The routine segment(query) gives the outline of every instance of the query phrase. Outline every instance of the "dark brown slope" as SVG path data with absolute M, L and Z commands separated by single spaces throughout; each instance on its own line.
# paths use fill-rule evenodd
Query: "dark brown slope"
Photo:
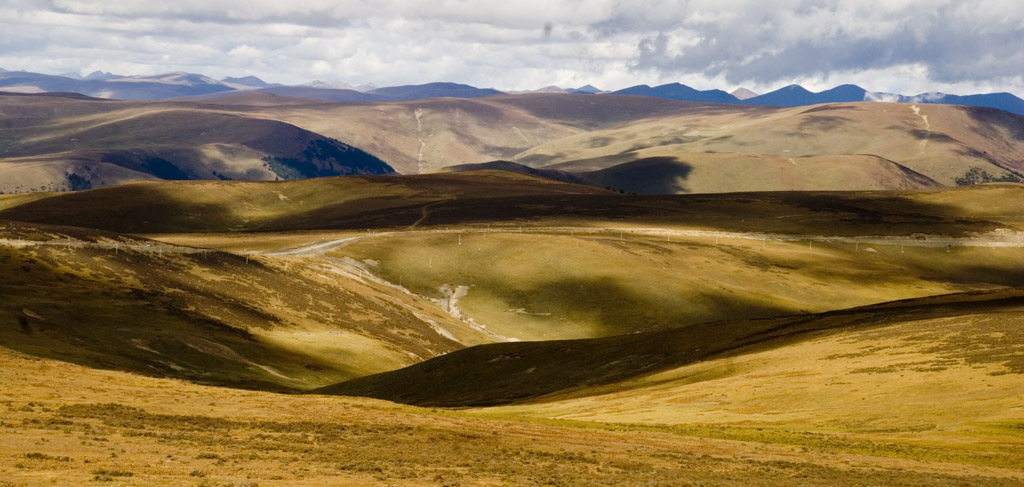
M 133 233 L 225 231 L 266 231 L 371 228 L 524 222 L 532 224 L 580 225 L 627 221 L 637 225 L 677 225 L 733 231 L 825 235 L 907 235 L 936 232 L 954 236 L 1005 228 L 1021 228 L 1018 216 L 1024 213 L 1024 186 L 1017 184 L 987 185 L 966 188 L 908 192 L 795 192 L 695 195 L 628 196 L 590 186 L 562 183 L 529 175 L 497 171 L 410 176 L 365 176 L 280 182 L 189 181 L 172 182 L 144 182 L 77 193 L 55 194 L 37 198 L 9 199 L 1 206 L 0 219 L 86 227 Z
M 5 128 L 0 136 L 0 192 L 21 192 L 36 190 L 84 189 L 132 180 L 151 178 L 180 180 L 201 179 L 274 180 L 350 174 L 386 174 L 394 171 L 384 162 L 356 148 L 286 123 L 226 113 L 215 107 L 169 103 L 129 103 L 57 98 L 0 97 Z
M 617 382 L 730 354 L 741 354 L 785 347 L 810 338 L 908 322 L 951 319 L 978 314 L 1002 317 L 1008 322 L 1000 331 L 1015 330 L 1013 336 L 990 347 L 988 361 L 1008 364 L 1015 373 L 1024 373 L 1024 359 L 1014 353 L 1014 344 L 1024 337 L 1020 332 L 1020 312 L 1024 307 L 1024 290 L 1016 290 L 943 296 L 904 301 L 813 315 L 749 321 L 711 323 L 660 332 L 628 335 L 600 339 L 489 344 L 461 350 L 399 370 L 365 377 L 312 391 L 316 393 L 370 397 L 414 405 L 454 407 L 489 406 L 522 402 L 572 391 L 575 396 L 585 395 L 588 388 Z
M 280 182 L 179 181 L 143 182 L 74 193 L 57 194 L 18 203 L 0 212 L 0 219 L 87 227 L 134 233 L 152 233 L 337 229 L 397 227 L 451 223 L 485 222 L 503 218 L 513 219 L 534 214 L 560 214 L 563 210 L 560 201 L 569 198 L 593 198 L 589 205 L 598 210 L 612 192 L 588 186 L 564 183 L 522 174 L 494 171 L 477 171 L 468 173 L 413 176 L 355 176 Z M 434 208 L 439 208 L 443 216 L 436 216 Z

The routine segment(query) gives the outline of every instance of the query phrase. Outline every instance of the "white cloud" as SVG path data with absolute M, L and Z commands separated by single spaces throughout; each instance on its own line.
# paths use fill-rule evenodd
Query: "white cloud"
M 1024 93 L 1024 79 L 1019 67 L 1024 65 L 1024 4 L 1015 0 L 779 0 L 771 2 L 748 0 L 525 0 L 499 3 L 488 0 L 379 0 L 375 2 L 339 0 L 178 0 L 172 3 L 137 0 L 8 0 L 0 9 L 0 67 L 57 73 L 73 71 L 83 74 L 99 69 L 133 75 L 182 70 L 200 72 L 217 77 L 253 74 L 274 82 L 299 83 L 315 79 L 336 79 L 353 83 L 402 84 L 444 80 L 509 89 L 530 89 L 554 83 L 574 86 L 589 83 L 605 88 L 680 81 L 701 89 L 746 86 L 762 92 L 795 82 L 817 90 L 852 81 L 874 91 L 917 93 L 940 90 L 964 93 L 976 89 Z

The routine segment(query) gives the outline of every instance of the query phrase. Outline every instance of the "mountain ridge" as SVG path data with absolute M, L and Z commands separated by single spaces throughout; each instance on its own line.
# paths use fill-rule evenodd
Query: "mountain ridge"
M 404 101 L 440 97 L 473 98 L 506 94 L 502 91 L 452 82 L 433 82 L 416 85 L 402 85 L 382 87 L 317 81 L 296 85 L 268 83 L 254 76 L 226 77 L 219 81 L 201 74 L 176 72 L 145 76 L 126 76 L 97 71 L 83 77 L 75 75 L 49 75 L 24 71 L 11 71 L 0 68 L 0 91 L 17 92 L 73 92 L 95 97 L 131 100 L 158 100 L 186 97 L 216 97 L 250 90 L 330 101 Z M 741 87 L 730 93 L 719 89 L 699 90 L 677 82 L 655 86 L 643 84 L 609 92 L 615 94 L 636 95 L 683 101 L 770 106 L 799 106 L 839 102 L 880 101 L 909 103 L 949 104 L 995 108 L 1024 116 L 1024 100 L 1009 92 L 982 93 L 963 95 L 936 92 L 908 95 L 870 91 L 852 84 L 844 84 L 819 92 L 812 92 L 795 83 L 761 95 Z M 588 94 L 607 93 L 589 84 L 578 88 L 564 88 L 553 85 L 534 90 L 515 91 L 508 94 L 560 93 Z

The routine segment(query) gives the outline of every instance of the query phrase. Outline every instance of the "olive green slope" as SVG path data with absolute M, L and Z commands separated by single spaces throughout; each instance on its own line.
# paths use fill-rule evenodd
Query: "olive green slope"
M 280 259 L 235 255 L 213 250 L 169 245 L 139 238 L 73 228 L 4 223 L 0 227 L 0 268 L 4 277 L 0 297 L 0 345 L 27 353 L 91 366 L 233 386 L 280 390 L 301 390 L 375 372 L 389 370 L 473 344 L 486 342 L 486 338 L 426 303 L 373 282 L 339 272 L 336 268 Z
M 855 372 L 878 380 L 870 386 L 880 396 L 899 395 L 900 382 L 889 379 L 912 374 L 958 374 L 980 368 L 983 376 L 1002 377 L 1024 386 L 1024 336 L 1021 331 L 1024 291 L 1012 289 L 924 298 L 819 314 L 759 320 L 706 323 L 653 333 L 633 334 L 597 339 L 491 344 L 468 348 L 400 370 L 365 377 L 316 390 L 320 393 L 373 397 L 411 404 L 434 406 L 487 406 L 522 403 L 544 410 L 542 404 L 596 397 L 591 410 L 598 417 L 602 407 L 599 395 L 617 397 L 643 393 L 645 389 L 698 389 L 703 383 L 712 388 L 718 380 L 735 375 L 758 377 L 759 369 L 772 370 L 771 361 L 744 361 L 746 354 L 776 357 L 794 356 L 808 342 L 830 340 L 837 351 L 830 359 L 860 366 Z M 828 370 L 816 376 L 776 377 L 779 388 L 799 386 L 800 377 L 814 385 L 842 380 L 844 370 Z M 989 393 L 1003 397 L 1014 391 L 975 389 L 975 401 L 984 401 Z M 671 395 L 662 395 L 659 404 L 649 403 L 645 407 L 672 408 Z M 782 393 L 764 391 L 765 402 L 784 400 Z M 692 367 L 691 374 L 669 372 Z M 728 366 L 743 360 L 743 368 Z M 908 395 L 925 391 L 902 391 Z
M 423 220 L 433 206 L 451 200 L 460 201 L 460 207 L 471 208 L 470 200 L 495 197 L 526 198 L 537 197 L 550 199 L 557 196 L 612 194 L 606 190 L 513 173 L 484 171 L 472 174 L 446 175 L 319 178 L 306 180 L 281 182 L 177 181 L 142 182 L 69 194 L 51 194 L 34 198 L 8 196 L 4 210 L 0 208 L 0 219 L 77 226 L 123 232 L 146 233 L 309 230 L 337 228 L 376 228 L 390 226 L 409 226 Z

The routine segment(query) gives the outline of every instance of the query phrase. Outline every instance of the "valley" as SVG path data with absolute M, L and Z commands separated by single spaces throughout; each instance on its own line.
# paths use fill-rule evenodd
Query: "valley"
M 81 192 L 0 195 L 0 262 L 5 278 L 0 296 L 0 352 L 7 414 L 0 427 L 0 469 L 10 485 L 44 485 L 57 478 L 125 485 L 366 485 L 623 485 L 776 485 L 797 477 L 802 485 L 1014 485 L 1024 479 L 1019 322 L 1024 274 L 1024 187 L 1009 183 L 896 191 L 631 195 L 512 172 L 487 170 L 412 176 L 352 176 L 276 182 L 146 181 Z
M 119 487 L 1024 487 L 1024 98 L 1024 3 L 1000 1 L 609 2 L 605 1 L 159 2 L 17 0 L 0 5 L 0 487 L 104 486 Z
M 487 168 L 475 166 L 504 160 L 504 170 L 557 172 L 559 179 L 640 194 L 684 194 L 756 191 L 903 190 L 1022 180 L 1022 116 L 990 108 L 878 102 L 832 103 L 794 107 L 702 103 L 620 94 L 538 94 L 384 101 L 333 102 L 261 93 L 246 93 L 211 99 L 152 101 L 111 101 L 64 94 L 0 94 L 5 127 L 0 134 L 0 191 L 11 193 L 86 189 L 139 180 L 287 180 L 349 174 L 422 174 Z

